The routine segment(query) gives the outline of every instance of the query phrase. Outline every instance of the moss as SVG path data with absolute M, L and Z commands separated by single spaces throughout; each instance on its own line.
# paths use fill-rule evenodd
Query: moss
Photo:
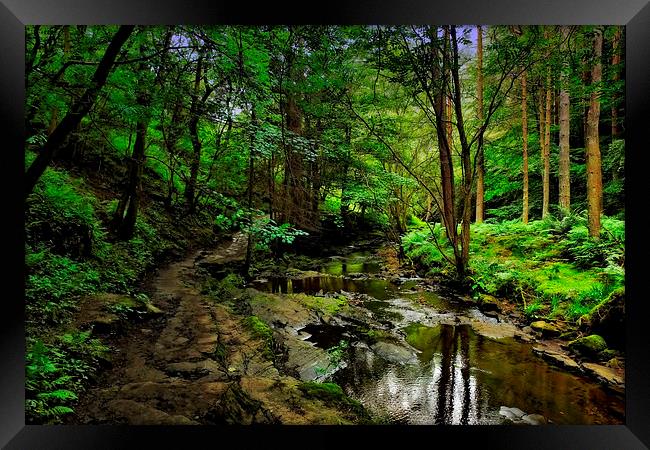
M 372 343 L 376 342 L 377 340 L 384 339 L 390 336 L 390 334 L 388 331 L 377 329 L 364 329 L 359 332 L 367 338 Z
M 244 325 L 249 329 L 254 337 L 264 341 L 264 353 L 267 358 L 272 359 L 273 357 L 273 331 L 266 323 L 256 316 L 252 315 L 245 318 L 243 320 Z
M 347 306 L 347 298 L 343 296 L 326 297 L 312 296 L 301 293 L 297 294 L 288 294 L 289 297 L 299 302 L 308 308 L 322 312 L 330 315 L 334 315 Z
M 324 383 L 312 382 L 302 382 L 298 385 L 298 389 L 302 392 L 305 397 L 317 399 L 328 405 L 339 407 L 352 412 L 364 421 L 369 421 L 369 415 L 361 404 L 357 401 L 347 396 L 338 384 L 329 382 Z
M 607 350 L 607 345 L 604 339 L 599 335 L 594 334 L 580 338 L 579 338 L 569 343 L 568 346 L 572 351 L 580 355 L 590 357 L 596 357 L 600 353 Z

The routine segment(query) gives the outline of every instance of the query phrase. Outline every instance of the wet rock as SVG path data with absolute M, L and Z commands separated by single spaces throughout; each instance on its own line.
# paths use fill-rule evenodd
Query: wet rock
M 510 337 L 514 337 L 518 329 L 514 325 L 507 323 L 497 323 L 478 321 L 472 321 L 471 326 L 475 332 L 483 336 L 494 339 L 500 339 Z
M 515 333 L 514 338 L 522 342 L 531 343 L 536 342 L 536 340 L 531 334 L 522 332 L 523 331 L 519 331 Z
M 547 421 L 545 417 L 539 414 L 527 414 L 529 415 L 525 415 L 520 419 L 524 422 L 531 425 L 546 425 Z
M 532 351 L 539 356 L 540 356 L 547 361 L 557 366 L 567 369 L 567 370 L 576 372 L 580 371 L 580 365 L 575 361 L 568 356 L 558 351 L 549 348 L 543 347 L 533 347 Z
M 530 327 L 535 331 L 540 333 L 544 337 L 553 337 L 561 335 L 561 330 L 557 326 L 547 322 L 543 321 L 535 321 L 530 324 Z
M 500 409 L 499 414 L 513 421 L 515 421 L 522 418 L 522 417 L 526 415 L 526 413 L 518 408 L 512 407 L 501 406 Z
M 401 364 L 417 364 L 417 356 L 409 349 L 403 346 L 384 341 L 380 341 L 371 346 L 371 348 L 376 354 L 389 361 Z
M 571 351 L 581 356 L 592 358 L 597 357 L 599 353 L 607 349 L 607 345 L 604 339 L 600 336 L 594 334 L 577 339 L 569 343 L 568 346 Z
M 601 381 L 609 385 L 616 386 L 624 386 L 624 380 L 621 369 L 616 369 L 598 364 L 592 363 L 584 363 L 583 367 L 587 373 L 589 373 L 594 376 Z

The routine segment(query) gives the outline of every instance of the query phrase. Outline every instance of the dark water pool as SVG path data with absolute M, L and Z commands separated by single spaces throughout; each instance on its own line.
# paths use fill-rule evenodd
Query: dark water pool
M 416 280 L 395 285 L 383 279 L 358 279 L 341 276 L 364 272 L 378 273 L 382 266 L 374 259 L 363 262 L 364 254 L 353 254 L 346 258 L 337 258 L 320 270 L 328 275 L 293 280 L 280 277 L 254 283 L 257 289 L 279 293 L 355 292 L 369 295 L 362 304 L 382 323 L 390 322 L 392 331 L 381 338 L 390 344 L 377 352 L 377 339 L 356 327 L 342 327 L 327 325 L 310 325 L 304 331 L 311 334 L 310 341 L 325 350 L 344 340 L 350 344 L 347 349 L 347 366 L 334 374 L 333 379 L 352 397 L 358 400 L 374 415 L 392 423 L 421 424 L 502 424 L 504 418 L 498 413 L 501 406 L 518 408 L 528 414 L 540 414 L 554 424 L 618 424 L 624 422 L 624 402 L 622 396 L 614 394 L 589 379 L 555 368 L 533 354 L 531 345 L 509 338 L 494 339 L 479 334 L 468 324 L 453 324 L 453 318 L 461 315 L 474 321 L 497 322 L 483 315 L 477 310 L 418 288 Z M 407 361 L 390 354 L 392 348 L 399 357 L 411 351 L 414 357 Z

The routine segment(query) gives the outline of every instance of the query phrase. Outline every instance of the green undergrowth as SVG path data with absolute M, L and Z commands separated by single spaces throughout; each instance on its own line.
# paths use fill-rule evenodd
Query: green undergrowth
M 26 419 L 31 423 L 56 423 L 72 412 L 79 393 L 99 367 L 100 353 L 107 353 L 108 349 L 99 339 L 91 338 L 88 332 L 72 329 L 72 319 L 83 297 L 100 293 L 138 295 L 142 279 L 166 254 L 178 253 L 187 246 L 194 226 L 184 230 L 168 218 L 160 205 L 143 199 L 132 238 L 126 241 L 118 239 L 110 232 L 109 222 L 117 202 L 118 193 L 97 190 L 64 169 L 50 167 L 45 172 L 26 201 L 25 228 L 25 300 L 27 351 L 26 380 Z M 33 157 L 28 154 L 26 164 Z
M 357 416 L 362 422 L 369 423 L 370 417 L 361 404 L 357 401 L 347 396 L 339 385 L 335 383 L 329 382 L 322 383 L 309 381 L 301 383 L 298 387 L 301 392 L 308 398 L 312 398 L 317 399 L 328 405 L 337 407 L 351 412 Z
M 263 341 L 264 343 L 264 355 L 269 359 L 273 359 L 273 330 L 263 321 L 258 317 L 253 315 L 245 318 L 243 320 L 244 325 L 249 329 L 254 337 Z
M 610 293 L 624 285 L 624 253 L 625 229 L 623 221 L 603 216 L 601 237 L 598 241 L 589 237 L 585 217 L 569 216 L 562 220 L 550 219 L 531 222 L 527 225 L 517 221 L 508 221 L 495 224 L 485 223 L 471 226 L 470 261 L 470 288 L 476 299 L 483 293 L 507 299 L 519 305 L 523 312 L 530 317 L 558 318 L 573 321 L 586 314 L 608 297 Z M 412 231 L 403 237 L 402 242 L 406 254 L 415 264 L 429 275 L 443 275 L 452 276 L 454 269 L 443 256 L 442 251 L 451 256 L 451 249 L 446 243 L 443 229 L 437 227 L 432 235 L 430 230 L 422 228 Z M 440 248 L 436 244 L 433 236 L 437 238 Z
M 322 312 L 326 314 L 333 315 L 337 313 L 347 306 L 347 299 L 342 295 L 338 295 L 329 297 L 313 296 L 302 293 L 297 293 L 293 294 L 288 294 L 289 297 L 297 301 L 310 309 Z

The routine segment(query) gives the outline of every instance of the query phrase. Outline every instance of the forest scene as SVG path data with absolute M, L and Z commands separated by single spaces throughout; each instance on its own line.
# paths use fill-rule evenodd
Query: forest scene
M 408 26 L 136 26 L 30 25 L 25 27 L 25 406 L 26 424 L 216 425 L 221 424 L 401 424 L 522 425 L 625 424 L 625 28 L 621 26 L 482 25 Z

